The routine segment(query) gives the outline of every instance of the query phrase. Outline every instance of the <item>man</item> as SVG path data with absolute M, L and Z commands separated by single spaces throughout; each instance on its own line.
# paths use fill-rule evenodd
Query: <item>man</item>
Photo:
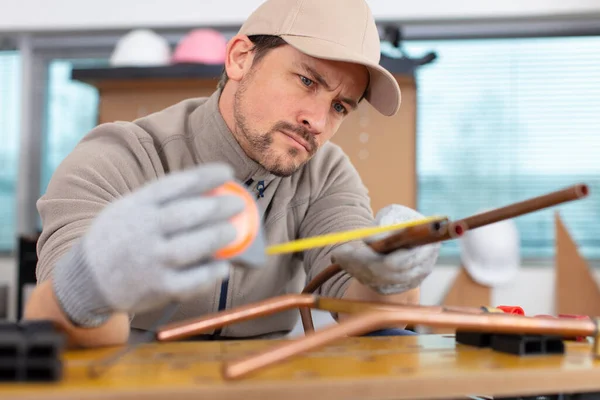
M 217 91 L 208 98 L 190 99 L 136 121 L 104 124 L 91 131 L 57 169 L 38 207 L 44 226 L 39 242 L 38 285 L 27 305 L 26 318 L 54 319 L 64 328 L 74 346 L 117 345 L 126 342 L 131 329 L 149 330 L 171 302 L 180 303 L 173 320 L 181 320 L 301 290 L 305 283 L 334 261 L 346 270 L 324 284 L 320 293 L 325 296 L 418 303 L 418 287 L 436 261 L 438 246 L 429 245 L 380 257 L 360 241 L 269 258 L 258 268 L 236 267 L 227 260 L 215 260 L 212 255 L 235 238 L 235 230 L 228 220 L 242 210 L 243 204 L 237 197 L 208 195 L 211 190 L 232 179 L 243 182 L 254 195 L 262 214 L 266 244 L 270 244 L 372 225 L 387 219 L 387 223 L 420 217 L 418 213 L 396 205 L 385 208 L 374 222 L 366 188 L 342 150 L 329 141 L 346 117 L 364 100 L 384 115 L 395 115 L 400 105 L 400 90 L 394 78 L 378 64 L 380 53 L 378 32 L 365 0 L 267 0 L 249 18 L 227 47 L 224 77 Z M 298 315 L 296 310 L 242 323 L 209 333 L 225 338 L 281 336 L 293 328 Z

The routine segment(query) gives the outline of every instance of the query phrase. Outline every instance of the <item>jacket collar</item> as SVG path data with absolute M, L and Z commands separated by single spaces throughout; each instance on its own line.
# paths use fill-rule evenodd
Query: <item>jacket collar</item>
M 190 128 L 194 138 L 194 146 L 199 159 L 202 163 L 220 162 L 229 164 L 234 169 L 236 179 L 243 183 L 251 179 L 255 182 L 264 181 L 265 185 L 276 177 L 247 155 L 241 147 L 226 124 L 220 112 L 218 104 L 221 91 L 217 90 L 201 105 L 190 114 Z

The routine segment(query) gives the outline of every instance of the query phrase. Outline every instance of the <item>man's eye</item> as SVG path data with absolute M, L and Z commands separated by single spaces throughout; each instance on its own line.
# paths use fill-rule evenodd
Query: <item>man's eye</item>
M 305 76 L 300 76 L 300 78 L 303 84 L 307 86 L 309 86 L 314 82 L 308 78 L 304 77 Z
M 334 109 L 338 112 L 344 114 L 346 113 L 346 108 L 340 103 L 335 103 L 334 105 Z

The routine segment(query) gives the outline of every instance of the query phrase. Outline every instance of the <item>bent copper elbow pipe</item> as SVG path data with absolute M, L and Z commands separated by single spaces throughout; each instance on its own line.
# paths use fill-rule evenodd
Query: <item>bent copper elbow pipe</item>
M 482 308 L 443 306 L 411 306 L 382 302 L 373 302 L 323 297 L 310 294 L 293 294 L 280 296 L 202 317 L 166 324 L 159 327 L 156 335 L 157 341 L 170 341 L 182 339 L 214 330 L 229 325 L 295 308 L 304 307 L 312 308 L 331 312 L 354 313 L 376 310 L 398 311 L 413 310 L 421 312 L 456 312 L 474 314 L 487 312 Z
M 270 366 L 300 355 L 346 337 L 360 335 L 376 330 L 392 327 L 401 323 L 407 323 L 443 327 L 451 327 L 470 331 L 502 333 L 529 334 L 542 334 L 562 336 L 592 336 L 598 331 L 597 321 L 591 320 L 575 320 L 547 319 L 504 314 L 427 313 L 412 308 L 402 311 L 382 310 L 359 314 L 350 318 L 342 323 L 334 325 L 292 341 L 288 341 L 256 354 L 223 364 L 222 373 L 225 379 L 237 379 Z

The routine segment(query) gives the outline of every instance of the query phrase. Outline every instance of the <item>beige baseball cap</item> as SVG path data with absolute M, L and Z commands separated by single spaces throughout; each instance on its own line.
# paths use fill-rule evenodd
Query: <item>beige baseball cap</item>
M 385 69 L 379 65 L 381 55 L 379 34 L 370 9 L 365 0 L 266 0 L 249 17 L 238 32 L 245 35 L 271 35 L 280 36 L 289 44 L 305 54 L 316 58 L 356 63 L 366 66 L 370 73 L 370 82 L 365 99 L 383 115 L 392 116 L 399 110 L 401 99 L 400 88 L 395 78 Z

